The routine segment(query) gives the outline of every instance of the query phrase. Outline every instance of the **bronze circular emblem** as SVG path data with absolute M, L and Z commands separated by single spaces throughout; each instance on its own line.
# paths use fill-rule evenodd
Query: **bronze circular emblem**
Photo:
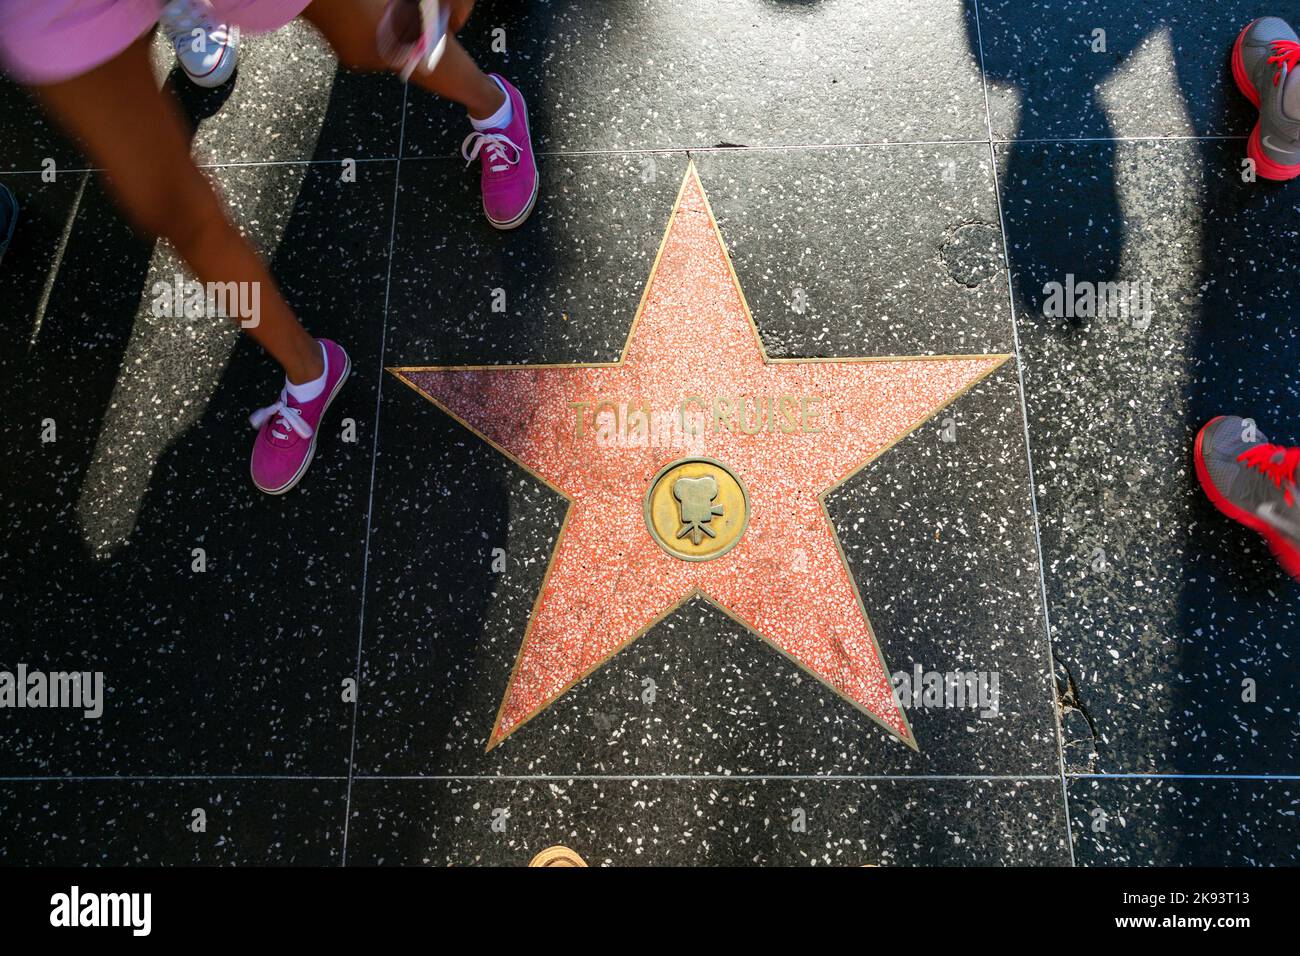
M 563 845 L 556 845 L 543 850 L 536 855 L 527 866 L 534 867 L 586 868 L 587 864 L 577 852 Z
M 644 503 L 644 517 L 652 538 L 670 555 L 686 561 L 704 561 L 719 557 L 737 544 L 745 532 L 749 517 L 749 502 L 744 483 L 723 463 L 710 458 L 686 458 L 669 463 L 658 472 L 651 482 Z

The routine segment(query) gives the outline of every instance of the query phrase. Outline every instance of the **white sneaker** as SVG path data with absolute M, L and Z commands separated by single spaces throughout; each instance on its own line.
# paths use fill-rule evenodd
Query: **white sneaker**
M 192 82 L 202 87 L 216 87 L 228 80 L 237 65 L 239 41 L 239 27 L 215 23 L 208 15 L 209 7 L 201 0 L 171 0 L 162 9 L 159 21 L 161 27 L 173 44 L 178 63 Z

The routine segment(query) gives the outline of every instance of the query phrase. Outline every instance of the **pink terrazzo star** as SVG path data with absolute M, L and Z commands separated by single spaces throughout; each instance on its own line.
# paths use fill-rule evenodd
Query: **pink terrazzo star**
M 687 599 L 700 594 L 912 747 L 917 746 L 823 504 L 823 496 L 1003 363 L 1008 355 L 777 361 L 766 357 L 693 165 L 689 169 L 620 361 L 602 365 L 391 369 L 394 374 L 567 498 L 571 502 L 488 743 L 490 750 Z M 735 547 L 712 560 L 685 561 L 660 547 L 648 530 L 642 507 L 652 478 L 668 462 L 700 455 L 723 462 L 748 489 L 749 525 Z

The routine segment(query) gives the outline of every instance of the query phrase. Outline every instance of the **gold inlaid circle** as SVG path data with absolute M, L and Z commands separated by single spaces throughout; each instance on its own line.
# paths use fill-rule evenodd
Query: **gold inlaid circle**
M 654 540 L 670 555 L 686 561 L 707 561 L 725 554 L 737 544 L 747 528 L 749 517 L 749 503 L 746 489 L 740 478 L 721 462 L 710 458 L 697 457 L 677 460 L 664 466 L 651 481 L 644 503 L 644 515 L 647 527 Z
M 561 845 L 556 845 L 543 850 L 536 855 L 529 863 L 528 867 L 545 867 L 584 868 L 588 866 L 581 856 L 571 848 Z

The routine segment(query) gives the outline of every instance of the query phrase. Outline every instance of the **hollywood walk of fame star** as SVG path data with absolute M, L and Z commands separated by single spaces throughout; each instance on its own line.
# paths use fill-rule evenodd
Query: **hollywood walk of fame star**
M 685 601 L 701 595 L 910 746 L 917 747 L 823 502 L 824 496 L 1002 364 L 1007 355 L 935 356 L 799 360 L 767 358 L 693 164 L 689 167 L 620 359 L 602 364 L 389 369 L 395 375 L 570 501 L 487 745 L 491 749 Z

